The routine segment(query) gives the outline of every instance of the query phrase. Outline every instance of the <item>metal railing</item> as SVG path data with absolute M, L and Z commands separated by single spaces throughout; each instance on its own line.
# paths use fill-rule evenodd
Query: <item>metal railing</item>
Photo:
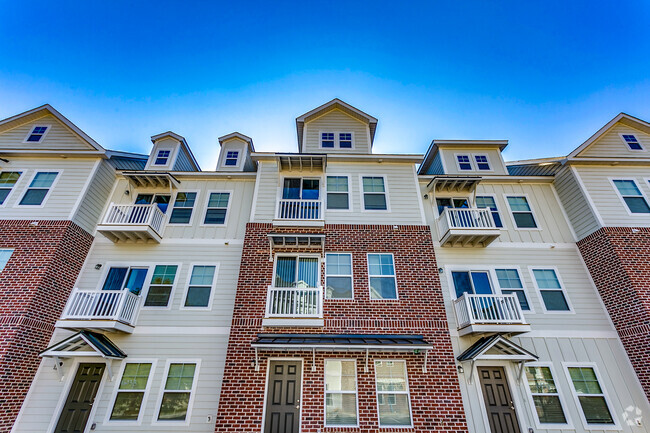
M 467 293 L 454 301 L 454 305 L 459 329 L 463 328 L 470 325 L 481 324 L 525 324 L 524 316 L 517 296 L 513 294 L 499 295 L 479 295 Z
M 157 234 L 162 236 L 165 220 L 165 215 L 156 204 L 139 204 L 123 205 L 111 203 L 107 211 L 102 224 L 107 225 L 149 225 Z
M 278 211 L 277 218 L 280 219 L 307 220 L 317 220 L 322 218 L 322 200 L 283 199 L 282 199 L 278 203 Z
M 127 290 L 105 290 L 101 291 L 93 290 L 82 290 L 75 288 L 72 293 L 62 315 L 61 319 L 66 320 L 112 320 L 122 322 L 130 325 L 134 325 L 138 315 L 141 297 Z
M 471 230 L 482 229 L 497 229 L 490 208 L 445 208 L 439 217 L 437 221 L 439 232 L 441 236 L 451 229 L 467 229 Z
M 266 317 L 270 317 L 323 318 L 323 291 L 322 287 L 312 288 L 283 288 L 270 286 L 268 289 L 266 307 Z

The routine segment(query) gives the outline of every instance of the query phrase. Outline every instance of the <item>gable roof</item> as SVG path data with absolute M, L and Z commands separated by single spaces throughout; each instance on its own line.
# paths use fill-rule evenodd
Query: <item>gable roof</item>
M 606 124 L 568 155 L 566 159 L 571 159 L 576 157 L 585 150 L 606 133 L 619 122 L 623 124 L 640 130 L 650 135 L 650 123 L 644 121 L 640 119 L 622 112 L 621 112 Z
M 337 98 L 336 98 L 296 118 L 296 123 L 298 139 L 298 145 L 300 152 L 302 149 L 304 124 L 321 114 L 334 109 L 339 109 L 345 113 L 363 122 L 368 123 L 370 131 L 370 144 L 373 144 L 377 124 L 378 120 L 375 118 Z
M 109 338 L 102 334 L 84 330 L 77 333 L 47 348 L 39 354 L 42 357 L 59 357 L 61 358 L 79 356 L 100 356 L 104 358 L 115 359 L 122 359 L 128 356 L 112 342 Z M 92 351 L 80 350 L 84 348 L 90 348 Z
M 530 352 L 522 347 L 498 334 L 488 337 L 483 337 L 478 340 L 461 354 L 457 358 L 458 361 L 472 361 L 482 359 L 505 359 L 519 361 L 536 361 L 538 356 Z M 489 353 L 487 352 L 499 352 L 497 353 Z
M 35 108 L 5 119 L 0 121 L 0 133 L 12 129 L 17 126 L 37 119 L 49 114 L 53 116 L 68 128 L 83 141 L 85 142 L 98 152 L 105 153 L 105 149 L 68 119 L 48 104 L 43 105 Z
M 220 146 L 223 146 L 223 143 L 228 140 L 235 138 L 238 138 L 248 144 L 249 150 L 250 153 L 255 152 L 255 151 L 252 138 L 238 132 L 234 132 L 220 137 L 218 139 Z
M 184 137 L 171 131 L 167 131 L 153 136 L 152 135 L 151 140 L 154 144 L 158 141 L 164 138 L 171 138 L 179 142 L 180 142 L 182 149 L 186 151 L 195 167 L 197 171 L 201 170 L 199 165 L 192 152 Z

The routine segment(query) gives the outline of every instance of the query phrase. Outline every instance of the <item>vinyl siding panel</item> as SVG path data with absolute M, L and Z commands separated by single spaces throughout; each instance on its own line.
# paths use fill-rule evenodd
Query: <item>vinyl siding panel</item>
M 116 180 L 116 173 L 112 166 L 106 161 L 102 160 L 99 165 L 74 217 L 73 221 L 92 234 L 101 217 L 110 194 Z
M 95 149 L 80 138 L 62 123 L 53 116 L 49 114 L 34 121 L 30 121 L 0 134 L 0 149 L 31 149 L 85 151 L 95 151 Z M 44 139 L 37 143 L 23 143 L 27 136 L 36 125 L 43 126 L 49 125 L 51 126 Z
M 556 175 L 554 183 L 558 195 L 577 236 L 578 240 L 581 239 L 600 228 L 597 218 L 594 213 L 577 180 L 569 167 L 565 167 Z
M 275 218 L 276 206 L 278 195 L 278 191 L 281 187 L 280 177 L 278 171 L 278 165 L 276 161 L 260 161 L 258 165 L 258 181 L 256 184 L 257 192 L 256 196 L 255 211 L 252 217 L 252 222 L 270 222 Z
M 426 174 L 430 175 L 439 174 L 445 174 L 445 173 L 442 161 L 442 157 L 440 152 L 437 152 L 433 160 L 431 165 L 428 170 Z
M 441 148 L 439 151 L 443 160 L 446 170 L 445 174 L 481 175 L 479 174 L 492 175 L 508 175 L 507 170 L 498 149 L 487 149 L 469 146 L 466 148 Z M 456 155 L 470 155 L 470 158 L 474 164 L 473 154 L 487 155 L 492 171 L 486 171 L 473 170 L 469 171 L 459 171 L 456 160 Z
M 369 125 L 346 114 L 340 110 L 335 109 L 315 119 L 305 123 L 304 130 L 303 153 L 346 153 L 367 154 L 371 153 Z M 353 140 L 353 149 L 343 149 L 333 148 L 324 149 L 320 148 L 320 132 L 352 132 L 354 137 Z
M 189 154 L 182 145 L 180 147 L 179 154 L 172 171 L 196 171 L 196 170 Z
M 646 158 L 650 157 L 650 135 L 631 127 L 620 123 L 618 123 L 578 155 L 580 157 L 618 158 Z M 644 148 L 644 151 L 631 151 L 622 139 L 619 134 L 633 134 Z

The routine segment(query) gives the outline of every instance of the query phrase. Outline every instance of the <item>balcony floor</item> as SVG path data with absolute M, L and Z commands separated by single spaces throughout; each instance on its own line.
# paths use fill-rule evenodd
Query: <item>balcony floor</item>
M 148 225 L 144 224 L 132 225 L 121 225 L 99 224 L 97 227 L 97 231 L 101 233 L 113 242 L 126 242 L 130 241 L 135 242 L 151 242 L 160 243 L 162 237 Z
M 500 236 L 500 229 L 450 229 L 445 234 L 440 241 L 441 246 L 455 247 L 459 246 L 466 247 L 486 247 Z
M 95 331 L 97 330 L 113 332 L 122 332 L 130 334 L 133 333 L 134 326 L 115 320 L 99 320 L 77 319 L 60 319 L 55 324 L 55 328 L 78 330 L 86 330 Z
M 458 330 L 459 336 L 462 336 L 476 334 L 518 334 L 530 332 L 532 327 L 528 324 L 523 324 L 519 323 L 517 324 L 477 324 L 469 325 Z

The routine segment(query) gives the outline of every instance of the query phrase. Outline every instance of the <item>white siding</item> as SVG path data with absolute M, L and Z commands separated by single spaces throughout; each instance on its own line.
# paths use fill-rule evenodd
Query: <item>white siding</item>
M 72 220 L 87 231 L 92 234 L 97 224 L 98 223 L 106 203 L 116 180 L 116 174 L 114 169 L 106 160 L 102 160 L 99 165 L 79 206 Z
M 326 113 L 315 119 L 305 123 L 303 135 L 303 153 L 344 153 L 367 154 L 371 153 L 370 138 L 369 128 L 368 124 L 354 118 L 337 109 L 335 109 Z M 353 149 L 343 149 L 333 148 L 324 149 L 320 148 L 320 132 L 353 132 L 354 138 Z
M 556 174 L 554 184 L 559 197 L 577 236 L 578 240 L 583 238 L 600 228 L 599 222 L 592 209 L 577 180 L 569 167 L 565 166 Z
M 445 148 L 441 148 L 439 151 L 444 162 L 445 174 L 482 175 L 507 175 L 507 169 L 501 157 L 498 147 L 493 149 L 486 149 L 482 147 L 474 147 L 468 146 L 461 149 L 457 147 Z M 456 155 L 469 155 L 472 162 L 475 166 L 474 155 L 487 155 L 492 171 L 482 171 L 478 170 L 466 171 L 459 171 L 456 160 Z
M 650 158 L 650 135 L 623 124 L 618 123 L 587 148 L 577 156 L 582 157 L 617 158 Z M 644 151 L 631 151 L 619 134 L 633 134 L 644 148 Z
M 39 150 L 37 149 L 52 150 L 89 151 L 95 151 L 95 149 L 76 135 L 70 129 L 60 122 L 53 116 L 48 114 L 34 121 L 30 121 L 7 131 L 0 133 L 0 149 L 22 149 Z M 50 129 L 46 133 L 45 138 L 38 143 L 23 143 L 27 136 L 36 125 L 41 126 L 51 125 Z

